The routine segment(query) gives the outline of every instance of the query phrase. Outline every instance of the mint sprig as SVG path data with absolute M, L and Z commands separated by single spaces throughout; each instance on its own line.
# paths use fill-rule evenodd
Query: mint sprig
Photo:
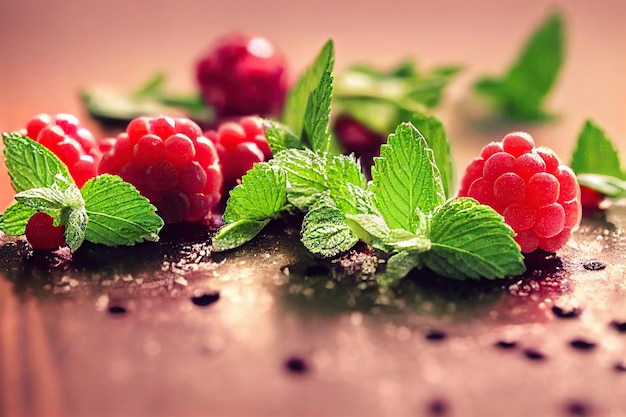
M 555 12 L 550 14 L 547 18 L 530 36 L 516 60 L 504 75 L 500 77 L 489 76 L 480 78 L 474 85 L 475 92 L 489 99 L 496 110 L 506 117 L 522 120 L 541 120 L 550 117 L 543 108 L 544 100 L 552 88 L 557 78 L 564 59 L 565 50 L 564 29 L 564 20 L 560 13 Z
M 114 176 L 105 175 L 91 179 L 79 190 L 70 175 L 65 165 L 51 152 L 35 141 L 15 133 L 3 133 L 5 148 L 4 153 L 11 183 L 17 192 L 15 196 L 16 203 L 9 207 L 0 217 L 0 230 L 11 236 L 23 235 L 29 219 L 37 212 L 48 213 L 53 219 L 55 225 L 64 225 L 64 237 L 72 253 L 79 248 L 84 240 L 113 246 L 120 245 L 132 245 L 143 240 L 157 240 L 164 221 L 156 214 L 156 208 L 131 185 Z

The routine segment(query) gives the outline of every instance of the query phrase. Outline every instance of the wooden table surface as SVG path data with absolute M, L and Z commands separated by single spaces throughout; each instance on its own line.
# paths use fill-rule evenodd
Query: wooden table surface
M 608 219 L 586 219 L 580 231 L 556 258 L 529 260 L 529 272 L 518 282 L 450 285 L 428 275 L 416 275 L 391 291 L 382 291 L 353 277 L 339 277 L 306 255 L 294 235 L 285 235 L 278 226 L 240 251 L 217 257 L 208 252 L 204 231 L 166 234 L 161 243 L 120 250 L 86 247 L 72 259 L 56 256 L 32 256 L 21 241 L 3 239 L 0 249 L 0 417 L 45 416 L 405 416 L 414 415 L 495 416 L 626 415 L 626 339 L 625 216 L 620 205 L 610 211 Z M 261 8 L 257 1 L 207 2 L 188 0 L 158 6 L 118 0 L 100 2 L 26 0 L 0 3 L 0 130 L 18 130 L 34 113 L 67 111 L 78 114 L 98 133 L 99 126 L 86 118 L 77 99 L 77 90 L 86 85 L 102 83 L 130 90 L 157 68 L 168 72 L 173 89 L 193 89 L 192 62 L 216 36 L 239 28 L 269 36 L 292 61 L 294 74 L 305 67 L 328 36 L 336 41 L 338 70 L 357 60 L 389 65 L 410 54 L 426 67 L 447 63 L 462 63 L 466 70 L 452 83 L 438 115 L 444 121 L 460 171 L 487 141 L 498 140 L 509 130 L 525 129 L 568 161 L 576 136 L 587 116 L 600 123 L 626 155 L 626 4 L 619 0 L 426 2 L 418 1 L 306 3 L 271 0 Z M 478 74 L 503 72 L 527 36 L 553 6 L 563 10 L 567 24 L 567 55 L 562 74 L 547 104 L 560 117 L 550 123 L 485 126 L 473 124 L 477 110 L 468 88 Z M 13 197 L 3 164 L 0 168 L 0 211 Z M 566 320 L 553 312 L 579 305 L 581 314 Z M 601 261 L 607 268 L 594 270 L 592 261 Z

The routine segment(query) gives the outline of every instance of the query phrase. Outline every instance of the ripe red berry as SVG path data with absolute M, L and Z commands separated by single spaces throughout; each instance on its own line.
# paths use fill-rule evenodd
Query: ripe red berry
M 117 175 L 134 186 L 157 207 L 158 213 L 166 223 L 174 223 L 184 221 L 202 221 L 210 215 L 220 201 L 223 179 L 215 145 L 203 135 L 199 126 L 189 119 L 163 117 L 141 117 L 131 121 L 124 132 L 119 135 L 113 145 L 107 144 L 109 150 L 104 155 L 98 169 L 99 173 L 107 173 Z
M 602 193 L 588 187 L 582 186 L 580 187 L 581 193 L 581 202 L 583 209 L 592 212 L 599 210 L 600 204 L 604 201 L 605 197 Z
M 214 143 L 218 153 L 224 179 L 224 189 L 228 190 L 236 186 L 239 179 L 252 167 L 254 163 L 269 160 L 272 155 L 260 118 L 252 116 L 242 117 L 238 122 L 224 122 L 215 130 L 206 132 L 206 136 Z
M 518 132 L 506 135 L 502 142 L 493 142 L 483 148 L 479 157 L 473 160 L 467 168 L 458 195 L 471 197 L 483 204 L 487 204 L 504 216 L 504 220 L 515 232 L 515 239 L 525 254 L 539 248 L 552 253 L 565 245 L 571 233 L 579 225 L 581 214 L 580 189 L 575 176 L 569 167 L 562 165 L 557 155 L 549 149 L 541 147 L 536 148 L 532 137 L 526 133 Z
M 26 226 L 25 234 L 28 241 L 33 249 L 44 250 L 52 250 L 66 245 L 64 237 L 64 226 L 54 226 L 52 217 L 45 213 L 38 212 L 29 219 Z
M 260 36 L 253 36 L 242 34 L 231 34 L 219 39 L 202 55 L 196 66 L 196 76 L 206 103 L 215 108 L 219 118 L 257 114 L 264 116 L 277 116 L 281 111 L 287 89 L 287 64 L 285 59 L 268 40 Z
M 36 141 L 54 153 L 67 167 L 76 184 L 80 187 L 96 174 L 96 168 L 102 156 L 101 152 L 91 132 L 82 126 L 75 116 L 63 113 L 52 115 L 42 113 L 32 118 L 26 125 L 24 132 L 28 137 Z

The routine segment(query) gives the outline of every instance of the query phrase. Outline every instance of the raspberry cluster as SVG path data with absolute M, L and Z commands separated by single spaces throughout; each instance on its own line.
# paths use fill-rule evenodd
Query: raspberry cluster
M 461 182 L 459 196 L 469 196 L 484 204 L 488 205 L 504 216 L 505 221 L 516 232 L 515 239 L 523 252 L 528 253 L 538 248 L 550 252 L 555 252 L 566 244 L 573 229 L 579 224 L 581 216 L 580 189 L 573 171 L 562 163 L 553 151 L 544 147 L 536 147 L 531 136 L 522 132 L 507 134 L 501 142 L 493 142 L 485 146 L 478 157 L 470 163 Z
M 229 190 L 236 186 L 240 178 L 252 167 L 254 163 L 269 160 L 272 155 L 265 133 L 261 117 L 248 116 L 242 118 L 237 122 L 225 122 L 220 125 L 217 130 L 211 130 L 204 133 L 214 144 L 217 150 L 224 180 L 224 191 Z
M 218 157 L 214 144 L 202 134 L 200 127 L 189 119 L 160 116 L 136 118 L 129 123 L 125 132 L 120 133 L 114 141 L 104 141 L 103 148 L 109 148 L 102 159 L 98 170 L 99 174 L 107 173 L 117 175 L 134 186 L 157 207 L 158 213 L 166 223 L 175 223 L 183 221 L 195 222 L 204 220 L 220 202 L 223 180 Z
M 205 102 L 214 108 L 219 118 L 257 114 L 263 116 L 275 116 L 281 111 L 288 85 L 286 60 L 265 37 L 235 33 L 225 36 L 217 40 L 198 61 L 196 67 L 196 76 Z
M 22 133 L 39 143 L 51 151 L 67 166 L 70 173 L 79 188 L 88 180 L 96 175 L 101 154 L 93 135 L 89 130 L 83 127 L 75 116 L 63 113 L 52 115 L 42 113 L 32 118 L 27 124 Z

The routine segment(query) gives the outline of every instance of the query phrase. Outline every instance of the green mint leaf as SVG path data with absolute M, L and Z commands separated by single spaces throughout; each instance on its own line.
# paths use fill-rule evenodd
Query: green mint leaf
M 359 163 L 352 155 L 334 155 L 326 157 L 327 186 L 334 201 L 337 206 L 344 214 L 373 213 L 377 213 L 373 201 L 373 194 L 366 188 L 367 181 L 361 170 Z
M 88 220 L 88 216 L 84 206 L 70 210 L 69 213 L 68 218 L 65 224 L 64 238 L 72 253 L 78 249 L 85 239 Z
M 52 184 L 52 186 L 47 188 L 34 188 L 17 193 L 14 198 L 18 202 L 39 211 L 44 212 L 49 214 L 58 212 L 67 206 L 64 193 L 60 190 L 56 184 Z
M 25 230 L 29 219 L 36 213 L 36 210 L 30 207 L 20 203 L 15 203 L 6 209 L 6 210 L 0 217 L 0 231 L 1 231 L 10 236 L 20 236 L 25 234 Z
M 287 200 L 302 211 L 307 211 L 319 196 L 328 189 L 327 185 L 325 167 L 325 161 L 322 156 L 310 150 L 304 150 L 290 149 L 278 153 L 274 157 L 271 163 L 280 166 L 287 174 Z
M 335 205 L 331 197 L 326 193 L 312 206 L 305 216 L 302 226 L 302 235 L 301 240 L 304 245 L 310 252 L 326 257 L 334 256 L 348 250 L 358 242 L 359 238 L 353 234 L 346 222 L 346 218 Z
M 422 265 L 419 252 L 407 250 L 395 254 L 387 260 L 387 265 L 385 270 L 383 273 L 376 275 L 377 282 L 383 285 L 389 285 L 399 281 L 403 278 L 408 275 L 411 270 L 415 268 L 421 268 Z
M 426 140 L 429 148 L 433 151 L 435 162 L 439 170 L 446 197 L 451 198 L 454 192 L 454 167 L 451 155 L 450 143 L 447 138 L 445 130 L 441 121 L 432 116 L 421 114 L 415 114 L 410 118 L 413 124 Z
M 626 196 L 626 181 L 620 179 L 615 177 L 599 174 L 578 174 L 577 177 L 579 184 L 595 190 L 606 196 L 613 198 L 618 198 Z
M 258 235 L 258 234 L 270 221 L 269 219 L 263 220 L 242 219 L 225 225 L 221 227 L 213 238 L 212 245 L 212 249 L 217 252 L 224 251 L 236 248 L 248 242 Z
M 556 80 L 564 58 L 564 24 L 563 17 L 558 13 L 552 13 L 529 38 L 516 61 L 502 78 L 486 77 L 477 81 L 474 87 L 475 91 L 492 100 L 497 109 L 507 116 L 513 118 L 534 120 L 543 119 L 547 116 L 542 107 L 543 102 Z
M 327 69 L 323 74 L 319 85 L 313 90 L 308 99 L 304 120 L 304 133 L 313 150 L 320 152 L 329 152 L 331 141 L 329 121 L 330 119 L 330 112 L 333 90 L 333 79 L 332 72 L 334 59 L 329 61 Z
M 58 185 L 60 189 L 65 189 L 73 182 L 66 166 L 50 151 L 38 143 L 31 139 L 16 133 L 3 133 L 3 141 L 5 146 L 4 153 L 6 160 L 6 166 L 12 185 L 17 193 L 35 188 L 50 188 L 54 183 Z
M 81 192 L 85 205 L 85 209 L 89 219 L 85 231 L 85 239 L 93 243 L 98 243 L 110 246 L 125 245 L 133 245 L 144 240 L 151 241 L 158 241 L 158 233 L 163 226 L 163 221 L 156 213 L 156 208 L 130 184 L 123 181 L 120 177 L 105 174 L 91 179 L 82 187 Z
M 436 210 L 432 216 L 430 232 L 431 250 L 421 255 L 423 264 L 441 276 L 462 280 L 468 278 L 483 278 L 492 279 L 521 274 L 525 269 L 519 246 L 513 239 L 514 231 L 504 223 L 503 217 L 488 206 L 482 205 L 469 198 L 457 198 L 448 201 Z
M 291 128 L 296 137 L 302 137 L 305 133 L 305 115 L 314 109 L 308 110 L 311 95 L 317 89 L 324 84 L 322 80 L 328 76 L 332 70 L 334 63 L 334 44 L 330 39 L 322 49 L 311 66 L 307 68 L 287 94 L 282 118 L 282 122 Z M 308 116 L 311 118 L 312 114 Z
M 416 231 L 420 221 L 415 216 L 415 208 L 427 213 L 444 203 L 445 195 L 440 174 L 434 159 L 433 151 L 427 146 L 427 142 L 418 130 L 411 123 L 403 123 L 397 127 L 395 134 L 390 135 L 387 144 L 381 146 L 381 156 L 375 159 L 375 163 L 372 169 L 372 180 L 370 187 L 376 198 L 376 204 L 387 224 L 391 229 L 400 228 L 412 232 Z
M 427 237 L 413 233 L 403 229 L 392 229 L 383 241 L 388 246 L 393 250 L 399 252 L 409 250 L 415 252 L 425 252 L 431 249 L 431 242 Z
M 293 134 L 288 126 L 272 120 L 264 120 L 265 130 L 265 135 L 273 154 L 276 154 L 283 150 L 294 148 L 297 149 L 305 149 L 300 139 Z
M 364 176 L 358 161 L 353 155 L 328 155 L 326 162 L 327 181 L 330 189 L 342 185 L 349 183 L 360 187 L 365 188 L 367 184 L 367 180 Z
M 587 120 L 584 125 L 578 137 L 570 166 L 576 174 L 599 174 L 624 179 L 626 179 L 621 168 L 621 164 L 618 151 L 612 141 L 600 127 L 591 120 Z
M 345 214 L 349 225 L 353 223 L 365 232 L 369 238 L 360 238 L 367 243 L 372 238 L 379 240 L 385 240 L 391 232 L 389 228 L 382 217 L 374 214 Z M 361 237 L 360 233 L 356 234 Z
M 226 222 L 231 222 L 243 219 L 260 220 L 275 218 L 286 209 L 287 187 L 287 180 L 286 173 L 281 167 L 267 163 L 258 163 L 242 177 L 242 183 L 238 185 L 231 191 L 223 217 Z

